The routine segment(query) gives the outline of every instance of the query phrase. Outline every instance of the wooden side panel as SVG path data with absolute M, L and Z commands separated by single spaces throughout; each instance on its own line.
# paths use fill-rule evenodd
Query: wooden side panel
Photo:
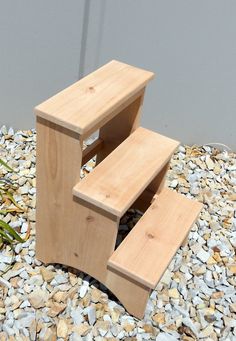
M 160 193 L 164 187 L 165 185 L 165 180 L 166 172 L 168 171 L 170 163 L 168 162 L 162 169 L 154 179 L 142 193 L 134 203 L 133 202 L 132 208 L 140 210 L 141 212 L 145 212 L 149 207 L 153 201 L 156 197 L 156 195 Z
M 136 129 L 140 126 L 140 119 L 144 97 L 145 88 L 139 94 L 139 96 L 133 100 L 133 102 L 123 109 L 120 113 L 115 116 L 108 122 L 104 126 L 100 128 L 99 136 L 103 141 L 103 146 L 102 150 L 98 153 L 97 157 L 96 164 L 98 164 L 105 158 L 120 144 Z
M 111 255 L 114 250 L 118 228 L 119 220 L 112 215 L 81 201 L 73 196 L 72 189 L 75 183 L 79 181 L 81 158 L 82 160 L 82 145 L 79 136 L 40 118 L 37 121 L 37 191 L 36 230 L 36 254 L 37 258 L 46 263 L 60 263 L 74 267 L 83 271 L 103 282 L 105 281 L 107 260 Z
M 72 189 L 74 184 L 80 180 L 80 171 L 82 155 L 82 146 L 79 135 L 43 119 L 37 117 L 37 165 L 36 170 L 37 174 L 37 190 L 36 229 L 36 256 L 41 260 L 45 262 L 57 262 L 63 248 L 63 240 L 73 233 L 77 208 L 76 205 L 72 200 Z
M 74 224 L 73 235 L 68 239 L 64 258 L 66 258 L 68 264 L 85 272 L 103 283 L 106 281 L 107 269 L 107 263 L 114 250 L 119 224 L 119 220 L 114 216 L 75 197 L 73 198 L 76 203 L 77 211 Z

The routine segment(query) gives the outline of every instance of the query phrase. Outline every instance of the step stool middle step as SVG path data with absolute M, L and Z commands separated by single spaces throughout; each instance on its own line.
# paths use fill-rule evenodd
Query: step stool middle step
M 103 209 L 119 217 L 121 217 L 161 170 L 170 159 L 172 155 L 178 146 L 179 142 L 156 133 L 145 128 L 139 127 L 125 140 L 105 159 L 88 175 L 84 179 L 77 183 L 73 189 L 73 194 L 78 197 Z

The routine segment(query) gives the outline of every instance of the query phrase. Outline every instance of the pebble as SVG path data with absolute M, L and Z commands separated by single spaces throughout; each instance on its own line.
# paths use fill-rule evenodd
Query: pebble
M 172 181 L 171 180 L 170 187 L 175 188 L 177 187 L 178 183 L 178 181 L 176 179 Z
M 96 321 L 96 312 L 95 307 L 91 305 L 92 306 L 90 306 L 86 308 L 86 312 L 84 313 L 87 313 L 88 317 L 88 320 L 90 325 L 94 325 L 94 324 Z
M 75 325 L 80 325 L 83 321 L 84 320 L 83 315 L 83 309 L 80 307 L 75 308 L 77 309 L 72 310 L 71 315 L 72 318 Z
M 28 298 L 31 305 L 33 307 L 36 309 L 44 307 L 47 299 L 47 295 L 44 290 L 40 289 L 36 289 L 36 290 L 29 294 L 29 298 Z
M 67 307 L 66 304 L 54 302 L 50 304 L 50 308 L 48 312 L 48 315 L 51 317 L 55 317 L 62 313 L 66 308 Z
M 172 288 L 174 289 L 171 289 L 168 291 L 169 295 L 169 297 L 176 299 L 180 298 L 179 297 L 179 293 L 177 289 L 176 288 Z
M 50 282 L 54 279 L 55 273 L 54 271 L 49 270 L 46 268 L 42 267 L 41 269 L 41 273 L 44 281 L 49 282 Z
M 80 288 L 79 292 L 79 296 L 82 298 L 85 296 L 88 290 L 88 286 L 89 286 L 88 282 L 85 282 Z
M 26 223 L 24 222 L 21 227 L 21 233 L 26 233 L 28 229 L 28 223 Z
M 7 287 L 9 290 L 11 287 L 11 285 L 9 281 L 5 280 L 5 279 L 0 277 L 0 285 L 3 286 Z
M 170 334 L 161 332 L 161 334 L 160 332 L 156 338 L 156 341 L 175 341 L 179 340 Z
M 199 252 L 197 253 L 197 257 L 204 263 L 206 263 L 208 260 L 210 256 L 210 254 L 203 249 L 201 248 Z
M 199 337 L 201 338 L 205 338 L 210 336 L 214 331 L 213 327 L 212 325 L 208 325 L 205 329 L 200 332 Z
M 78 326 L 73 327 L 73 331 L 79 336 L 85 337 L 91 329 L 89 325 L 85 323 L 81 324 Z
M 58 274 L 54 277 L 54 279 L 56 282 L 56 284 L 64 284 L 68 282 L 68 280 L 64 275 Z
M 0 263 L 11 264 L 12 262 L 12 256 L 8 256 L 1 254 L 0 255 Z
M 171 161 L 171 165 L 167 178 L 167 184 L 173 189 L 189 197 L 194 197 L 205 204 L 200 216 L 190 233 L 187 245 L 179 249 L 147 303 L 144 319 L 140 320 L 132 318 L 117 301 L 106 295 L 107 289 L 88 276 L 61 265 L 45 265 L 35 258 L 35 210 L 36 204 L 35 153 L 36 131 L 32 130 L 21 132 L 2 127 L 0 131 L 1 157 L 17 170 L 15 174 L 4 171 L 4 176 L 19 186 L 14 195 L 15 200 L 23 207 L 27 204 L 28 213 L 10 214 L 1 217 L 24 236 L 28 230 L 29 220 L 30 236 L 26 243 L 16 243 L 15 250 L 14 265 L 12 265 L 12 255 L 9 249 L 0 251 L 0 272 L 10 267 L 8 271 L 0 276 L 0 337 L 11 340 L 55 340 L 102 341 L 106 338 L 110 340 L 135 340 L 139 341 L 148 340 L 170 341 L 175 340 L 194 341 L 198 340 L 215 341 L 220 337 L 224 341 L 236 337 L 235 315 L 236 311 L 235 281 L 236 215 L 235 205 L 236 167 L 236 154 L 219 151 L 209 146 L 180 146 Z M 132 210 L 122 218 L 118 240 L 122 241 L 138 220 L 141 215 Z M 81 176 L 85 176 L 93 167 L 95 163 L 94 158 L 81 170 Z
M 25 185 L 19 188 L 21 189 L 19 190 L 20 194 L 25 195 L 23 194 L 28 194 L 29 191 L 29 187 Z
M 57 326 L 57 337 L 65 339 L 67 337 L 68 331 L 68 327 L 67 323 L 64 319 L 60 319 Z

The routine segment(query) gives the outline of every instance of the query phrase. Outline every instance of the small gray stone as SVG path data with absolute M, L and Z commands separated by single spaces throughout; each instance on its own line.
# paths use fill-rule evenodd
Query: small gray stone
M 78 307 L 76 309 L 72 310 L 71 314 L 72 320 L 73 318 L 73 323 L 76 325 L 80 325 L 83 321 L 84 319 L 82 314 L 83 312 L 82 308 Z
M 84 282 L 80 288 L 79 292 L 79 296 L 82 298 L 86 295 L 88 288 L 89 285 L 88 282 Z
M 58 284 L 64 284 L 68 282 L 68 278 L 67 280 L 66 276 L 60 274 L 56 274 L 58 275 L 55 275 L 54 279 L 57 283 Z
M 210 256 L 210 254 L 203 249 L 201 248 L 199 252 L 197 253 L 197 257 L 204 263 L 206 263 Z
M 94 324 L 96 321 L 96 311 L 94 306 L 92 305 L 90 306 L 86 309 L 86 312 L 88 316 L 88 320 L 90 325 L 94 325 Z
M 170 334 L 161 332 L 161 334 L 160 332 L 156 338 L 156 341 L 177 341 L 179 340 Z

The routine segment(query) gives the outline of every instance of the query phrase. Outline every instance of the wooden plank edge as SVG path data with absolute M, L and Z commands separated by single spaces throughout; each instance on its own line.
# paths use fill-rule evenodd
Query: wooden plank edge
M 78 187 L 82 180 L 76 184 L 73 188 L 72 190 L 72 194 L 78 198 L 79 198 L 89 203 L 94 205 L 99 208 L 104 210 L 118 217 L 119 218 L 121 218 L 123 214 L 122 213 L 121 211 L 117 210 L 110 206 L 100 202 L 100 201 L 95 200 L 91 197 L 86 195 L 86 194 L 80 192 L 78 188 Z
M 57 125 L 70 130 L 81 135 L 83 134 L 83 130 L 79 127 L 76 125 L 69 123 L 65 120 L 59 119 L 38 109 L 37 106 L 34 109 L 34 111 L 35 115 L 44 119 Z

